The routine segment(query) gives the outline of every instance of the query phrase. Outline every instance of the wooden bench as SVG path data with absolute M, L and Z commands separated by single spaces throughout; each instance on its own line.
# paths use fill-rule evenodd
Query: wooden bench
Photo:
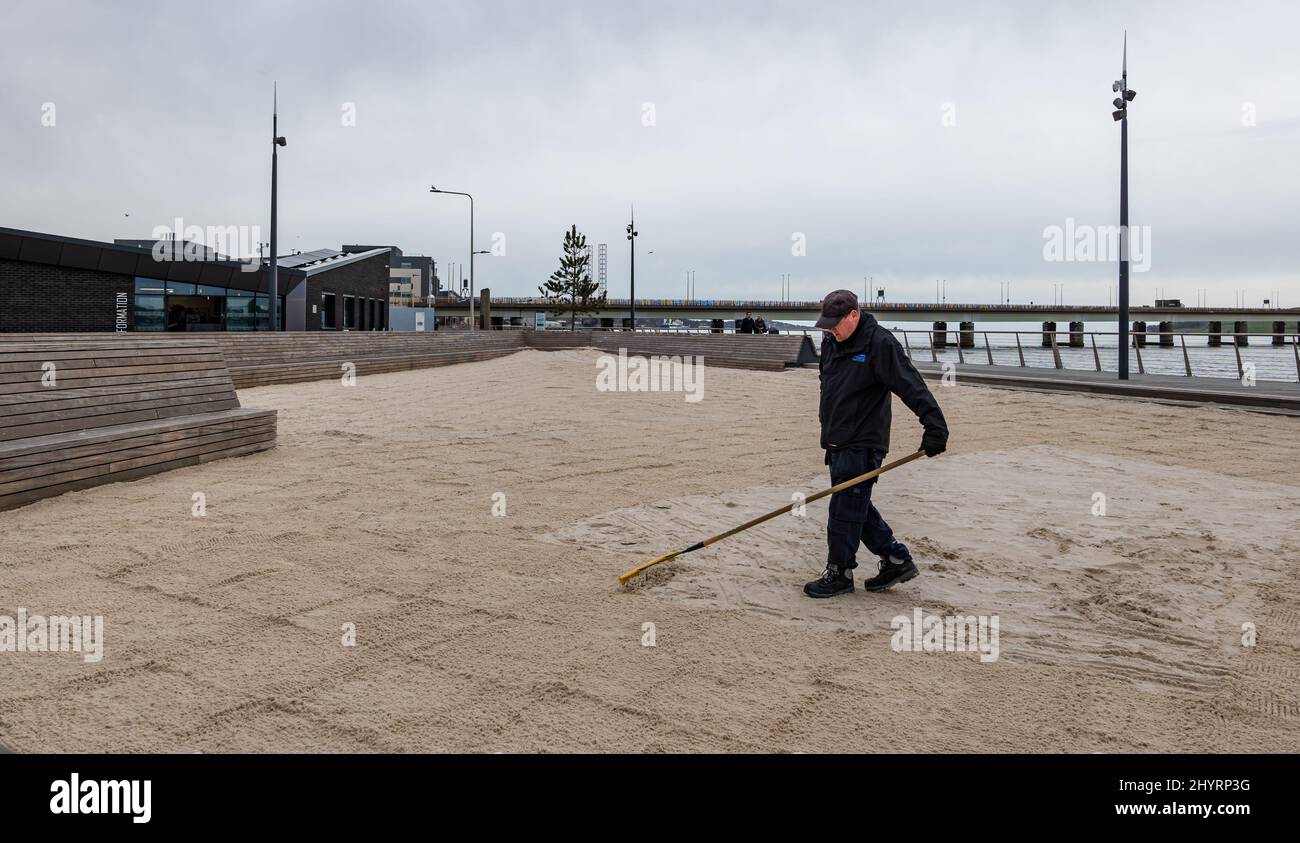
M 241 407 L 219 347 L 209 339 L 143 338 L 139 335 L 6 335 L 0 341 L 0 511 L 68 491 L 124 480 L 274 447 L 276 438 L 276 412 Z
M 216 340 L 224 354 L 236 388 L 337 378 L 343 375 L 343 363 L 353 363 L 357 376 L 399 371 L 491 359 L 516 352 L 525 347 L 520 331 L 476 332 L 439 331 L 435 332 L 311 332 L 271 334 L 223 334 Z

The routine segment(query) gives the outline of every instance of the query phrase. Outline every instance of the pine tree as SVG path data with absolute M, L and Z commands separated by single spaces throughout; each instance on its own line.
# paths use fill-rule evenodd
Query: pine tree
M 602 292 L 597 296 L 598 284 L 592 280 L 590 273 L 590 256 L 585 235 L 579 233 L 574 225 L 565 233 L 559 269 L 553 273 L 539 291 L 546 302 L 554 307 L 553 315 L 560 315 L 567 311 L 570 315 L 571 331 L 576 329 L 578 314 L 594 312 L 605 306 L 607 296 Z

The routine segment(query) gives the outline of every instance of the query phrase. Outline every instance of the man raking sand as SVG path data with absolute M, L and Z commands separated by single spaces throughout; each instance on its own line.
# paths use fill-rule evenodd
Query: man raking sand
M 852 570 L 857 567 L 856 552 L 859 541 L 879 558 L 879 574 L 863 583 L 869 591 L 881 591 L 915 577 L 918 573 L 908 548 L 897 539 L 870 500 L 870 489 L 879 475 L 925 454 L 931 458 L 945 451 L 948 433 L 942 410 L 891 332 L 881 329 L 871 315 L 861 313 L 855 293 L 838 289 L 823 299 L 821 316 L 815 325 L 825 330 L 819 363 L 821 444 L 831 471 L 832 487 L 805 499 L 806 504 L 831 494 L 827 531 L 828 559 L 823 576 L 803 586 L 809 597 L 825 598 L 853 591 Z M 888 450 L 891 419 L 891 394 L 897 394 L 926 427 L 920 450 L 886 465 L 881 465 Z M 623 585 L 650 567 L 700 549 L 789 511 L 799 504 L 792 503 L 679 551 L 660 556 L 625 573 L 619 579 Z
M 930 458 L 944 452 L 949 432 L 939 405 L 892 333 L 880 327 L 872 315 L 861 313 L 856 295 L 848 290 L 836 290 L 823 299 L 821 315 L 815 326 L 825 330 L 820 355 L 820 404 L 821 441 L 833 485 L 879 467 L 888 451 L 891 419 L 891 393 L 897 395 L 925 426 L 921 449 Z M 874 479 L 831 496 L 827 528 L 828 562 L 822 577 L 806 584 L 803 592 L 813 598 L 826 598 L 854 590 L 852 570 L 857 567 L 856 553 L 859 542 L 879 558 L 879 573 L 863 583 L 868 591 L 880 591 L 914 578 L 918 573 L 907 546 L 898 541 L 869 498 Z

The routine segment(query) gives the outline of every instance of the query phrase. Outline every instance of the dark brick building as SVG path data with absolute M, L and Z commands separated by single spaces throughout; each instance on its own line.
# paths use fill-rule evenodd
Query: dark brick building
M 266 330 L 269 306 L 267 266 L 228 260 L 159 260 L 147 246 L 113 244 L 0 228 L 0 332 L 227 331 Z M 323 250 L 280 258 L 278 277 L 283 329 L 291 330 L 384 330 L 388 327 L 389 249 L 376 249 L 357 253 Z
M 379 249 L 386 249 L 390 251 L 389 267 L 392 271 L 400 268 L 417 270 L 419 280 L 412 292 L 415 297 L 426 298 L 434 296 L 439 292 L 441 282 L 437 275 L 436 261 L 432 257 L 417 255 L 407 255 L 399 248 L 395 246 L 345 244 L 341 247 L 344 252 L 355 253 Z

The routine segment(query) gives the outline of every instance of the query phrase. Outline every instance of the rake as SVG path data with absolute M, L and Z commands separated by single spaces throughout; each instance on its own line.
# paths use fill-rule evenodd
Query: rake
M 799 505 L 809 503 L 860 484 L 924 455 L 923 449 L 915 452 L 861 475 L 838 484 L 808 497 L 802 501 L 796 501 L 746 522 L 736 527 L 680 550 L 669 553 L 642 564 L 619 577 L 619 584 L 624 585 L 647 569 L 680 556 L 706 547 L 790 511 Z

